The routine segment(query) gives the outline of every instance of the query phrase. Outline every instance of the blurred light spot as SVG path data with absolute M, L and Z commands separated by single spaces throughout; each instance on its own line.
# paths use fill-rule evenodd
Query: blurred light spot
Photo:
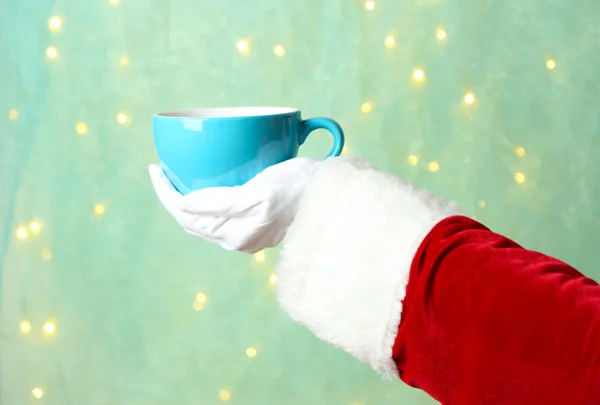
M 22 239 L 23 239 L 27 238 L 28 234 L 27 229 L 24 227 L 18 227 L 16 233 L 17 238 Z
M 255 357 L 257 353 L 257 350 L 255 348 L 251 348 L 251 347 L 246 350 L 246 355 L 251 358 Z
M 120 4 L 120 0 L 109 0 L 110 4 L 114 5 L 115 6 Z
M 484 208 L 486 206 L 486 202 L 483 200 L 479 200 L 478 205 L 480 208 Z
M 418 164 L 418 157 L 415 155 L 411 155 L 408 157 L 408 161 L 409 165 L 414 166 Z
M 207 302 L 207 298 L 206 294 L 200 292 L 196 294 L 195 299 L 196 297 L 196 302 L 203 304 L 204 304 Z
M 43 330 L 48 334 L 52 334 L 54 333 L 56 329 L 56 325 L 51 321 L 47 321 L 43 326 Z
M 269 282 L 274 285 L 277 285 L 279 278 L 276 274 L 272 274 L 269 278 Z
M 219 391 L 219 398 L 223 401 L 228 401 L 231 397 L 231 393 L 227 390 L 223 389 Z
M 76 131 L 79 135 L 83 135 L 87 133 L 88 132 L 88 128 L 86 123 L 84 122 L 78 122 L 75 127 Z
M 385 38 L 384 44 L 386 48 L 390 49 L 394 47 L 395 45 L 395 41 L 394 37 L 390 36 L 389 36 Z
M 372 111 L 373 106 L 372 105 L 370 102 L 366 102 L 362 104 L 360 108 L 362 112 L 366 114 Z
M 274 47 L 274 51 L 275 55 L 279 56 L 280 57 L 284 56 L 286 51 L 285 52 L 285 48 L 281 45 L 277 45 Z
M 555 61 L 550 59 L 550 60 L 547 61 L 546 65 L 549 70 L 551 70 L 555 69 L 556 65 L 556 63 Z
M 60 29 L 61 25 L 61 20 L 58 16 L 54 16 L 50 18 L 48 22 L 49 29 L 52 31 L 56 31 Z
M 51 260 L 53 256 L 53 254 L 51 250 L 46 248 L 47 249 L 42 249 L 41 253 L 44 260 Z
M 205 305 L 204 303 L 197 301 L 195 301 L 193 305 L 193 309 L 197 311 L 204 309 Z
M 423 81 L 425 77 L 424 71 L 421 69 L 415 69 L 412 76 L 414 80 L 419 81 Z
M 447 34 L 445 30 L 443 28 L 439 28 L 436 32 L 436 38 L 441 41 L 446 39 L 447 38 Z
M 121 57 L 119 62 L 121 66 L 126 67 L 124 66 L 128 66 L 130 62 L 128 57 L 122 56 L 124 57 Z
M 375 7 L 375 2 L 373 1 L 367 1 L 365 4 L 365 8 L 368 10 L 373 10 Z
M 120 124 L 126 124 L 130 122 L 130 117 L 123 113 L 119 113 L 117 116 L 117 122 Z
M 37 221 L 32 221 L 29 226 L 31 231 L 34 233 L 39 233 L 41 229 L 41 224 Z
M 342 152 L 342 155 L 347 155 L 352 153 L 352 152 L 349 146 L 348 145 L 344 145 Z
M 465 104 L 470 105 L 474 103 L 475 101 L 475 97 L 473 93 L 469 92 L 464 96 L 464 100 Z
M 517 147 L 515 150 L 516 155 L 519 157 L 524 157 L 526 153 L 525 149 L 522 147 Z
M 8 116 L 10 120 L 17 120 L 19 116 L 19 114 L 18 110 L 14 109 L 10 109 L 9 112 Z
M 40 399 L 44 394 L 44 393 L 42 389 L 35 387 L 37 388 L 32 389 L 32 395 L 35 397 L 33 398 Z
M 259 262 L 261 262 L 265 260 L 266 256 L 265 252 L 263 250 L 256 252 L 254 255 L 255 260 Z
M 438 162 L 434 161 L 429 163 L 428 164 L 428 170 L 432 172 L 436 172 L 439 170 L 440 166 Z
M 49 47 L 47 47 L 46 52 L 47 57 L 52 59 L 57 57 L 58 55 L 57 49 L 55 47 L 51 46 Z
M 250 45 L 248 41 L 243 39 L 237 42 L 237 46 L 238 52 L 243 54 L 248 53 L 250 49 Z
M 22 333 L 28 333 L 31 331 L 32 327 L 31 323 L 27 320 L 22 320 L 20 323 L 20 329 Z
M 519 184 L 523 184 L 526 180 L 525 176 L 523 173 L 519 172 L 517 172 L 514 176 L 515 181 Z
M 102 204 L 96 204 L 94 207 L 94 212 L 99 215 L 102 215 L 105 211 L 105 206 Z

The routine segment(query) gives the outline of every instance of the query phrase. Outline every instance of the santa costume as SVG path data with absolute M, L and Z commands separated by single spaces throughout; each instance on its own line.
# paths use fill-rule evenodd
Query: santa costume
M 278 277 L 277 298 L 282 308 L 297 322 L 307 327 L 321 339 L 349 353 L 384 376 L 400 380 L 413 387 L 423 390 L 444 405 L 600 405 L 600 286 L 564 262 L 524 248 L 460 213 L 457 208 L 437 196 L 374 168 L 357 158 L 341 157 L 321 162 L 307 177 L 285 236 L 277 270 Z

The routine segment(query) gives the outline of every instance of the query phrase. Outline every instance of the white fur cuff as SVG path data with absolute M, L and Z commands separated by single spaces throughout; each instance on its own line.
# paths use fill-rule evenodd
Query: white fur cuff
M 392 357 L 392 349 L 397 332 L 408 275 L 414 254 L 429 231 L 441 220 L 456 213 L 456 208 L 428 191 L 415 189 L 412 185 L 375 169 L 355 157 L 341 157 L 326 160 L 317 167 L 309 180 L 301 200 L 296 218 L 287 233 L 277 270 L 279 278 L 277 294 L 281 306 L 297 322 L 307 327 L 321 339 L 349 353 L 385 376 L 398 376 Z

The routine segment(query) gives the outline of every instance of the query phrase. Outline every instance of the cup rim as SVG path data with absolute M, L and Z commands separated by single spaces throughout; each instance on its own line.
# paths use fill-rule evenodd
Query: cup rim
M 217 107 L 199 108 L 176 110 L 155 113 L 153 117 L 177 119 L 228 119 L 251 118 L 266 116 L 288 115 L 299 112 L 299 109 L 290 107 L 253 106 L 234 106 L 232 107 Z

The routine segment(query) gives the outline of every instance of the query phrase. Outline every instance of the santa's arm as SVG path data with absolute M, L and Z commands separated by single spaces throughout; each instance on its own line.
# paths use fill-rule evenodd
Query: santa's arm
M 464 216 L 441 198 L 375 169 L 355 158 L 336 158 L 323 163 L 313 174 L 302 198 L 297 216 L 286 237 L 279 265 L 278 299 L 282 307 L 298 322 L 308 327 L 320 338 L 346 351 L 384 375 L 402 379 L 407 384 L 422 389 L 443 404 L 477 405 L 542 404 L 600 404 L 600 286 L 560 261 L 525 249 Z

